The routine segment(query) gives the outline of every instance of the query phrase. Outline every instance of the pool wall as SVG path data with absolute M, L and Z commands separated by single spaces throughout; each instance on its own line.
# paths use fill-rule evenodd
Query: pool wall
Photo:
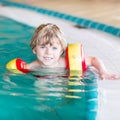
M 9 6 L 18 7 L 20 8 L 32 10 L 37 12 L 51 16 L 61 19 L 63 19 L 74 23 L 81 26 L 89 28 L 95 29 L 106 32 L 110 34 L 114 35 L 118 37 L 120 37 L 120 28 L 109 25 L 95 21 L 87 19 L 74 16 L 72 16 L 72 15 L 59 12 L 51 10 L 50 10 L 43 8 L 32 6 L 24 4 L 13 2 L 11 2 L 7 0 L 1 0 L 0 3 L 3 3 L 1 4 Z

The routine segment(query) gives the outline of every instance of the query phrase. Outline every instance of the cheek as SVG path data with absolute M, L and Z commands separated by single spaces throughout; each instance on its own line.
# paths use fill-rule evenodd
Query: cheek
M 63 52 L 63 50 L 61 48 L 59 51 L 59 55 L 61 56 Z
M 44 54 L 44 51 L 39 50 L 41 49 L 37 49 L 33 52 L 38 56 Z
M 40 55 L 39 56 L 44 54 L 44 51 L 40 52 L 42 51 L 38 51 L 37 50 L 36 55 Z
M 59 49 L 58 51 L 54 52 L 56 56 L 56 57 L 60 57 L 62 53 Z
M 36 47 L 33 49 L 33 53 L 37 55 L 37 54 L 41 54 L 40 50 L 41 51 L 38 47 Z

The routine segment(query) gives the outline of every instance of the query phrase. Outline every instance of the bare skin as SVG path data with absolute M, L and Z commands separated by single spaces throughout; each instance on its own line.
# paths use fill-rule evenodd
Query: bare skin
M 54 42 L 51 46 L 50 44 L 44 45 L 35 45 L 37 46 L 33 49 L 33 53 L 36 54 L 37 58 L 38 59 L 34 61 L 29 64 L 27 64 L 25 65 L 25 69 L 31 69 L 35 67 L 48 67 L 52 68 L 59 67 L 64 67 L 64 68 L 66 67 L 65 58 L 63 57 L 61 57 L 61 55 L 63 52 L 61 45 L 56 42 L 57 40 L 58 42 L 57 38 L 54 38 Z M 104 65 L 101 60 L 95 57 L 86 57 L 86 62 L 87 66 L 92 66 L 97 69 L 98 72 L 101 79 L 120 79 L 120 76 L 119 75 L 111 74 L 107 71 Z

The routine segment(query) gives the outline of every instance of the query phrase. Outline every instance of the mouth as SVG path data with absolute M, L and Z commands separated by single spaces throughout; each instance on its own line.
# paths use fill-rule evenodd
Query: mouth
M 54 58 L 50 57 L 44 57 L 44 60 L 48 60 L 46 61 L 51 60 Z

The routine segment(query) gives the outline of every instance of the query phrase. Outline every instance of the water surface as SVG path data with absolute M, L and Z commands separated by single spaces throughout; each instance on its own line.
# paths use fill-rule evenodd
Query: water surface
M 35 71 L 28 74 L 23 74 L 21 75 L 8 72 L 5 67 L 6 63 L 10 60 L 16 58 L 21 58 L 27 62 L 34 61 L 35 57 L 32 53 L 30 46 L 29 48 L 29 43 L 34 30 L 34 28 L 17 22 L 5 17 L 0 16 L 0 56 L 1 60 L 0 65 L 0 120 L 27 120 L 25 119 L 34 120 L 32 119 L 39 120 L 77 120 L 96 120 L 97 110 L 97 80 L 96 76 L 93 72 L 89 70 L 85 73 L 85 77 L 81 78 L 77 76 L 71 76 L 71 77 L 67 75 L 65 69 L 57 70 L 47 69 L 47 73 L 43 68 L 39 71 Z

